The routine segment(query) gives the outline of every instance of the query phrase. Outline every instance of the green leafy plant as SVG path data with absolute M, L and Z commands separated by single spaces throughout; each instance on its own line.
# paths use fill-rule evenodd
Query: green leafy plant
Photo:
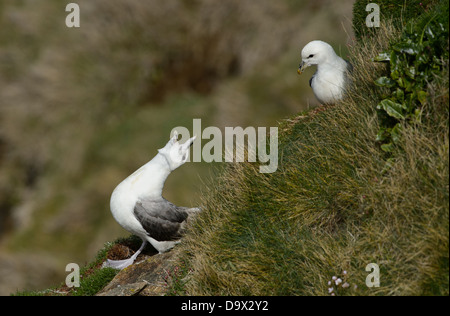
M 423 105 L 427 102 L 427 96 L 426 87 L 442 69 L 443 65 L 448 58 L 448 2 L 444 11 L 441 5 L 439 10 L 435 10 L 417 21 L 413 20 L 407 24 L 400 41 L 391 44 L 389 50 L 378 55 L 374 60 L 378 62 L 389 62 L 389 76 L 383 76 L 374 81 L 378 86 L 388 88 L 390 93 L 378 104 L 377 109 L 381 124 L 376 140 L 382 143 L 381 148 L 386 152 L 391 152 L 394 145 L 401 140 L 401 131 L 403 123 L 421 123 Z
M 379 0 L 375 1 L 371 0 L 355 0 L 353 7 L 353 29 L 357 40 L 360 41 L 365 38 L 372 38 L 381 29 L 376 27 L 367 27 L 366 23 L 366 19 L 369 13 L 366 8 L 369 3 L 375 3 L 379 6 L 380 18 L 381 23 L 385 23 L 386 20 L 391 20 L 395 27 L 402 29 L 411 18 L 416 18 L 421 15 L 426 13 L 440 1 L 438 0 L 410 0 L 406 1 L 392 0 Z

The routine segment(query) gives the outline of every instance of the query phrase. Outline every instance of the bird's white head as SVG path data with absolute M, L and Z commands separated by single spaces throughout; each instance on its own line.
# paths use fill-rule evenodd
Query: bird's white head
M 313 65 L 318 65 L 326 62 L 329 57 L 336 55 L 334 50 L 331 45 L 325 42 L 319 40 L 315 40 L 308 43 L 303 49 L 301 53 L 302 62 L 299 66 L 298 70 L 298 74 L 302 74 L 305 69 Z
M 188 160 L 191 146 L 197 137 L 195 136 L 191 138 L 183 144 L 178 143 L 178 134 L 176 131 L 172 137 L 166 145 L 165 147 L 158 150 L 159 154 L 163 155 L 166 159 L 169 165 L 170 170 L 172 171 L 184 164 Z

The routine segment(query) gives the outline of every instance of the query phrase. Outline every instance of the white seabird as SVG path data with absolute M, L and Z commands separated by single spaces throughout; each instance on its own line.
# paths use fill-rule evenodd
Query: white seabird
M 162 197 L 162 192 L 165 181 L 171 172 L 186 162 L 189 156 L 189 150 L 196 137 L 191 138 L 181 146 L 178 142 L 178 133 L 176 132 L 164 148 L 158 150 L 158 154 L 150 161 L 120 183 L 113 191 L 110 202 L 110 209 L 115 220 L 125 229 L 143 240 L 141 247 L 133 256 L 125 260 L 107 260 L 103 266 L 123 269 L 132 264 L 148 242 L 160 253 L 166 252 L 179 243 L 180 233 L 188 216 L 200 210 L 199 208 L 193 208 L 179 207 L 171 203 Z
M 303 49 L 301 53 L 302 63 L 299 65 L 298 74 L 302 74 L 305 69 L 313 65 L 317 65 L 317 70 L 310 80 L 310 85 L 318 101 L 324 104 L 333 104 L 337 101 L 343 98 L 348 80 L 348 74 L 352 69 L 351 64 L 337 55 L 332 47 L 327 43 L 319 40 L 315 40 L 307 44 Z

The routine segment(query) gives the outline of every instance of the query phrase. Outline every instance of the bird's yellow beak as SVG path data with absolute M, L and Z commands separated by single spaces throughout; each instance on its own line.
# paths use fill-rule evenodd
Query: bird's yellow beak
M 299 67 L 297 71 L 298 74 L 301 75 L 307 67 L 306 63 L 305 62 L 301 62 L 303 63 L 299 64 Z

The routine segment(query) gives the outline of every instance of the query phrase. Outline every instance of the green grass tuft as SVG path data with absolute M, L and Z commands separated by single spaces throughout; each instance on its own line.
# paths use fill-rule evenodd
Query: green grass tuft
M 80 278 L 80 287 L 74 289 L 71 295 L 76 296 L 92 296 L 98 293 L 102 289 L 115 277 L 118 272 L 116 269 L 110 268 L 105 268 L 101 269 L 96 269 L 94 273 L 85 277 Z

